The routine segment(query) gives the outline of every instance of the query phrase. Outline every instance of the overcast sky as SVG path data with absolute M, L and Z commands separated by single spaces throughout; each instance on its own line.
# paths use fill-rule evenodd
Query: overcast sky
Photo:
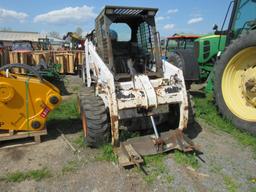
M 191 33 L 207 33 L 212 31 L 212 27 L 215 23 L 221 26 L 230 1 L 231 0 L 0 0 L 0 28 L 10 28 L 13 30 L 26 31 L 47 32 L 56 31 L 63 34 L 69 31 L 75 31 L 76 27 L 81 27 L 85 33 L 94 28 L 94 19 L 105 5 L 118 5 L 152 7 L 159 8 L 156 19 L 157 24 L 157 28 L 161 35 L 165 36 L 180 32 Z

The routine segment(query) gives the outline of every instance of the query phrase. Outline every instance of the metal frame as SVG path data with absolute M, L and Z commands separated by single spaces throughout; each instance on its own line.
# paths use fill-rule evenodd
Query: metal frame
M 109 63 L 104 62 L 105 58 L 101 51 L 95 47 L 91 40 L 87 39 L 85 42 L 85 52 L 86 60 L 85 64 L 87 84 L 88 87 L 92 86 L 92 82 L 91 71 L 96 79 L 95 80 L 96 95 L 100 96 L 103 100 L 107 109 L 108 107 L 111 122 L 112 142 L 113 145 L 119 145 L 119 132 L 120 120 L 127 118 L 137 117 L 136 108 L 148 110 L 146 115 L 151 116 L 156 110 L 156 113 L 162 113 L 167 111 L 164 108 L 168 109 L 169 104 L 179 104 L 180 112 L 180 118 L 178 130 L 182 130 L 187 127 L 188 117 L 188 105 L 187 94 L 184 80 L 182 70 L 179 69 L 166 61 L 159 60 L 160 65 L 157 67 L 162 71 L 162 75 L 158 78 L 150 79 L 148 75 L 144 74 L 135 74 L 131 80 L 119 82 L 115 81 L 114 76 Z M 98 25 L 102 18 L 106 19 L 103 25 L 104 29 L 108 28 L 106 21 L 109 22 L 109 18 L 106 18 L 105 12 L 108 7 L 108 5 L 96 19 L 96 25 Z M 99 29 L 96 29 L 96 35 L 99 39 L 98 40 L 102 40 L 102 34 L 97 34 Z M 111 45 L 109 37 L 107 41 L 107 46 Z M 158 43 L 157 38 L 155 33 L 155 42 Z M 108 55 L 112 54 L 112 49 L 110 49 Z M 145 9 L 148 10 L 152 10 L 156 11 L 156 9 Z M 97 47 L 101 42 L 97 42 Z M 155 52 L 160 53 L 160 49 Z M 108 61 L 111 61 L 110 56 Z M 85 74 L 83 74 L 84 78 Z

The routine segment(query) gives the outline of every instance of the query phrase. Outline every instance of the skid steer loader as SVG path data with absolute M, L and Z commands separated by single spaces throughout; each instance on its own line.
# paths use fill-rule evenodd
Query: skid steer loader
M 153 8 L 106 6 L 96 19 L 95 29 L 87 37 L 85 44 L 85 54 L 86 60 L 82 71 L 84 80 L 87 87 L 81 90 L 78 97 L 80 105 L 80 109 L 84 132 L 85 142 L 92 147 L 97 147 L 108 141 L 111 133 L 112 143 L 115 146 L 120 146 L 128 156 L 127 165 L 135 159 L 139 162 L 140 160 L 139 155 L 147 155 L 167 151 L 176 148 L 186 151 L 193 150 L 195 146 L 182 132 L 187 126 L 188 118 L 188 102 L 186 89 L 182 71 L 169 63 L 161 59 L 159 44 L 159 35 L 156 30 L 154 18 L 158 10 Z M 151 129 L 154 134 L 130 139 L 120 144 L 119 133 L 120 129 L 134 130 L 145 130 L 145 128 Z

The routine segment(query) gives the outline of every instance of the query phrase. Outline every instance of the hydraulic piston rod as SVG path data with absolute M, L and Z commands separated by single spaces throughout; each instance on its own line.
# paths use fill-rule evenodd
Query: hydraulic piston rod
M 159 139 L 159 136 L 156 125 L 155 124 L 153 116 L 150 116 L 150 117 L 153 127 L 156 138 L 157 139 Z

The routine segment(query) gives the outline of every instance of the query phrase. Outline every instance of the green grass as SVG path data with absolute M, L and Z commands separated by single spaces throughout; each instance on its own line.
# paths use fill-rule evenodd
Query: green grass
M 49 120 L 64 119 L 62 120 L 69 119 L 75 119 L 80 118 L 80 115 L 77 109 L 77 100 L 75 97 L 68 100 L 62 102 L 56 109 L 49 114 L 48 119 Z
M 80 135 L 76 137 L 73 141 L 73 142 L 78 148 L 82 148 L 85 147 L 84 142 L 84 133 L 82 132 L 78 134 Z
M 5 176 L 0 179 L 5 181 L 9 182 L 21 182 L 25 180 L 32 180 L 39 181 L 45 178 L 48 178 L 52 176 L 51 172 L 46 168 L 42 168 L 42 169 L 26 171 L 27 172 L 20 172 L 20 171 L 9 173 Z
M 238 187 L 238 186 L 231 177 L 227 176 L 224 176 L 223 179 L 224 179 L 224 183 L 226 186 L 229 192 L 236 192 Z
M 107 144 L 103 146 L 100 149 L 100 155 L 96 157 L 96 160 L 101 161 L 105 161 L 112 162 L 116 163 L 117 161 L 117 157 L 113 150 L 113 146 L 111 144 Z
M 170 183 L 174 180 L 174 177 L 173 176 L 169 174 L 168 169 L 164 162 L 166 155 L 162 154 L 159 155 L 147 156 L 144 157 L 145 167 L 147 170 L 148 175 L 144 175 L 144 173 L 143 172 L 143 177 L 145 181 L 149 184 L 152 184 L 157 178 L 159 176 L 163 177 L 165 182 Z M 96 157 L 96 160 L 99 161 L 105 161 L 117 163 L 117 157 L 113 150 L 113 148 L 111 144 L 106 144 L 100 148 L 100 155 Z M 134 169 L 138 171 L 140 169 Z
M 162 154 L 157 154 L 159 155 L 146 156 L 144 157 L 145 167 L 146 170 L 148 175 L 144 175 L 144 180 L 149 184 L 151 184 L 159 177 L 163 178 L 164 179 L 160 179 L 164 182 L 168 182 L 166 183 L 170 184 L 173 182 L 174 178 L 174 176 L 170 175 L 167 167 L 164 161 L 166 159 L 166 155 Z
M 80 119 L 80 115 L 77 109 L 77 99 L 74 97 L 67 100 L 63 101 L 62 102 L 57 108 L 50 113 L 47 120 L 47 125 L 49 129 L 54 128 L 52 129 L 59 128 L 63 131 L 76 130 L 83 128 L 82 127 L 81 121 Z
M 201 166 L 200 165 L 197 158 L 195 154 L 184 153 L 176 150 L 173 155 L 173 157 L 176 163 L 187 166 L 191 166 L 192 168 L 197 169 Z
M 72 160 L 70 161 L 66 164 L 63 166 L 62 171 L 63 174 L 70 172 L 73 172 L 79 169 L 80 165 L 79 167 L 79 162 L 75 160 Z
M 166 176 L 166 180 L 168 183 L 172 183 L 174 180 L 174 176 L 170 175 L 168 175 Z
M 256 154 L 256 138 L 249 134 L 241 131 L 235 127 L 228 121 L 223 118 L 219 115 L 215 106 L 213 103 L 213 99 L 212 95 L 207 95 L 206 98 L 199 98 L 195 97 L 194 100 L 195 101 L 196 117 L 199 118 L 204 119 L 207 123 L 211 125 L 215 128 L 223 131 L 233 136 L 242 144 L 246 146 L 250 146 L 252 149 L 254 153 L 255 156 Z

